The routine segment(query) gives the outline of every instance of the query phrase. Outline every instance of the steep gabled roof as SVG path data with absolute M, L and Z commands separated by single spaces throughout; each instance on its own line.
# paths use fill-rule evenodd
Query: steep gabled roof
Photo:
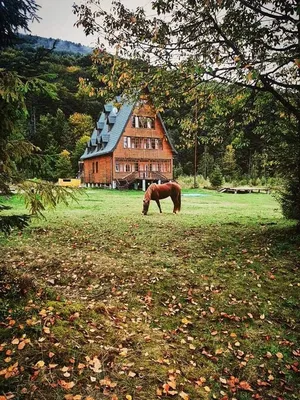
M 81 158 L 83 160 L 90 158 L 107 154 L 112 152 L 115 148 L 127 124 L 129 118 L 132 112 L 133 106 L 132 104 L 124 103 L 120 108 L 119 112 L 113 112 L 113 104 L 105 104 L 105 111 L 109 112 L 108 119 L 103 111 L 97 123 L 98 132 L 96 129 L 93 133 L 92 137 L 89 143 L 93 146 L 93 139 L 95 131 L 98 133 L 98 143 L 102 142 L 107 144 L 103 149 L 97 150 L 96 141 L 94 149 L 88 146 L 85 151 Z M 111 125 L 111 129 L 109 131 L 109 125 Z
M 113 106 L 113 103 L 109 103 L 104 106 L 104 112 L 102 112 L 97 122 L 96 128 L 93 132 L 84 153 L 80 159 L 83 160 L 99 156 L 108 154 L 114 151 L 123 133 L 134 108 L 134 104 L 127 103 L 123 103 L 119 111 Z M 161 117 L 158 113 L 158 117 L 163 127 L 166 136 L 173 152 L 177 153 L 171 141 Z M 106 144 L 103 148 L 100 144 Z

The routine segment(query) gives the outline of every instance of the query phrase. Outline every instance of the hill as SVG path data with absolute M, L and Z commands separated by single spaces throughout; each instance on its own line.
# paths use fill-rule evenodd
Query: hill
M 43 47 L 47 49 L 52 49 L 55 42 L 54 51 L 59 52 L 78 54 L 83 55 L 87 55 L 92 52 L 92 48 L 82 45 L 82 44 L 64 40 L 52 38 L 46 38 L 34 35 L 19 34 L 22 41 L 19 45 L 20 48 L 24 48 L 28 47 L 35 48 Z

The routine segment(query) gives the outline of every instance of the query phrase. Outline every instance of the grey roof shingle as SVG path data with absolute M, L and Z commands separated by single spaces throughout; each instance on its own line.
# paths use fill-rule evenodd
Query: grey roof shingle
M 115 148 L 124 130 L 133 108 L 132 104 L 125 103 L 121 107 L 119 112 L 115 116 L 114 114 L 115 121 L 110 131 L 108 131 L 108 126 L 106 122 L 104 122 L 103 127 L 100 134 L 102 137 L 103 142 L 108 142 L 104 149 L 99 150 L 98 151 L 96 147 L 94 150 L 86 148 L 85 153 L 81 156 L 81 160 L 83 160 L 97 156 L 104 155 L 112 152 Z M 95 130 L 97 135 L 97 130 L 95 129 L 92 135 L 90 142 L 91 144 L 96 143 Z M 105 106 L 105 110 L 111 113 L 112 109 L 112 104 L 109 106 L 109 104 Z

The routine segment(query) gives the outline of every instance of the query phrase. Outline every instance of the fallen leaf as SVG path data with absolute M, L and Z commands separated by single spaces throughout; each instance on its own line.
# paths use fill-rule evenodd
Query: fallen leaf
M 19 343 L 18 346 L 18 350 L 21 350 L 25 347 L 26 343 L 27 342 L 23 341 Z
M 192 322 L 188 319 L 185 317 L 181 320 L 181 322 L 186 325 L 188 324 L 192 324 Z
M 45 366 L 45 362 L 43 360 L 39 360 L 41 361 L 38 361 L 35 365 L 36 368 L 40 369 L 44 367 Z
M 253 391 L 253 390 L 250 385 L 247 381 L 240 381 L 238 387 L 243 390 L 248 391 Z
M 179 393 L 179 395 L 180 397 L 185 400 L 189 400 L 189 395 L 186 393 L 182 391 Z
M 71 381 L 72 382 L 68 382 L 64 380 L 59 380 L 58 382 L 61 387 L 66 390 L 70 390 L 71 389 L 75 386 L 75 382 Z

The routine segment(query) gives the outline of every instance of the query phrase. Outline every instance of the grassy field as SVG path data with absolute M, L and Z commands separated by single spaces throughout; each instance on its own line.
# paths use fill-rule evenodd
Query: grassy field
M 78 201 L 48 213 L 45 220 L 34 220 L 29 228 L 21 234 L 17 232 L 7 238 L 1 236 L 0 324 L 0 399 L 133 400 L 174 399 L 182 400 L 211 399 L 227 400 L 268 399 L 299 399 L 300 388 L 299 371 L 299 293 L 300 237 L 293 224 L 282 219 L 279 205 L 271 195 L 261 194 L 232 195 L 200 190 L 184 191 L 182 198 L 182 213 L 173 216 L 171 199 L 161 201 L 163 213 L 159 214 L 156 204 L 152 202 L 147 216 L 141 215 L 143 194 L 139 192 L 86 190 Z M 24 211 L 21 199 L 15 197 L 8 202 L 18 211 Z

